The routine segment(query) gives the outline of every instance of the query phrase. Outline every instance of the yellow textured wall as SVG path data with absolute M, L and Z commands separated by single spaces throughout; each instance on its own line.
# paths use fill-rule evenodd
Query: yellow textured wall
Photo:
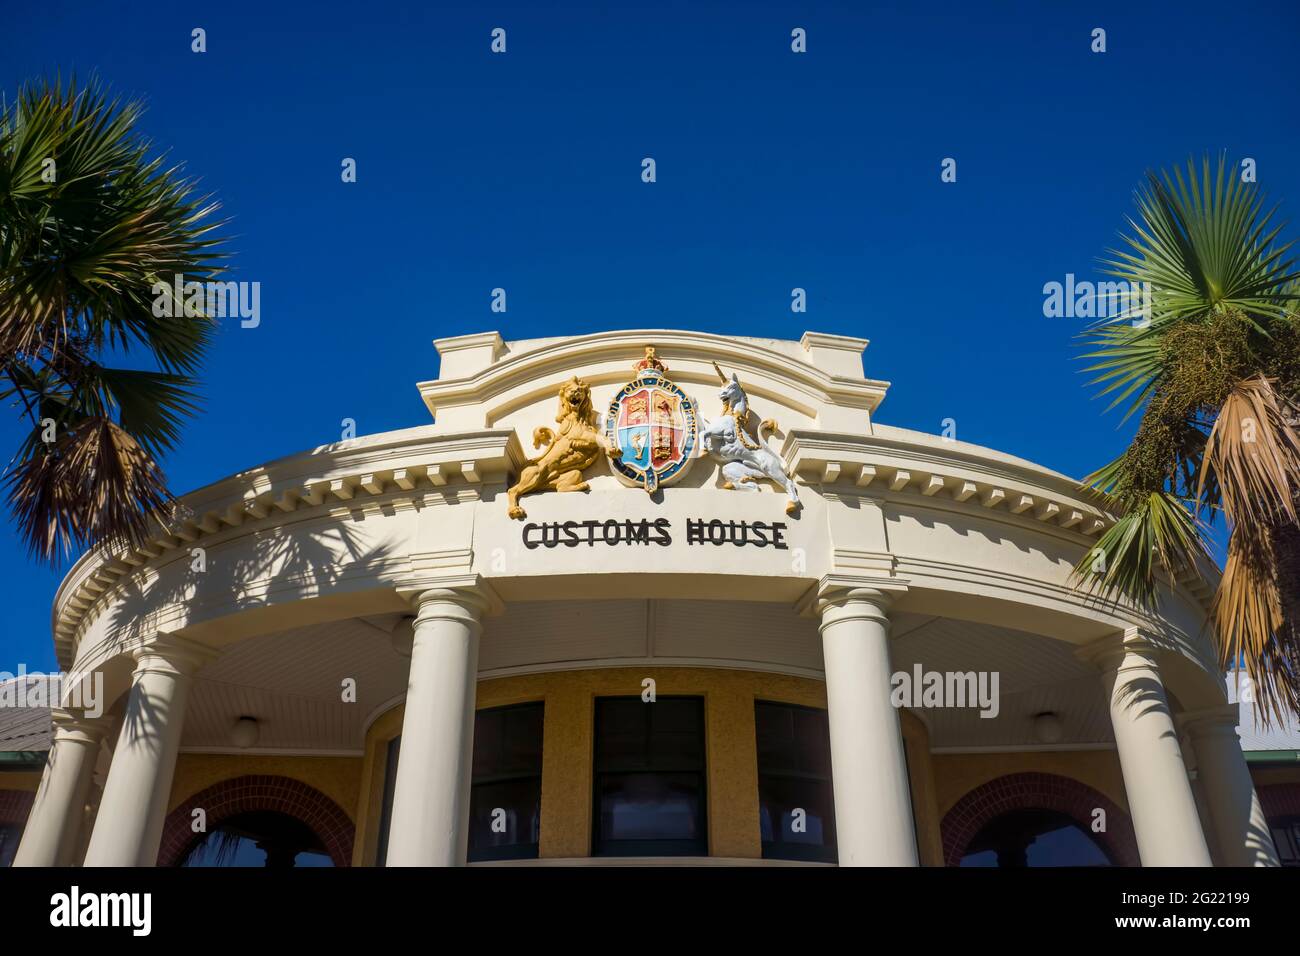
M 400 734 L 405 705 L 400 705 L 376 718 L 367 732 L 365 753 L 359 788 L 360 795 L 357 807 L 353 860 L 352 866 L 375 865 L 378 850 L 379 830 L 382 813 L 383 788 L 387 761 L 387 742 Z
M 937 799 L 929 741 L 929 733 L 923 722 L 910 712 L 903 710 L 900 714 L 909 772 L 919 860 L 922 866 L 943 866 L 942 842 L 937 807 Z
M 25 791 L 37 791 L 43 773 L 43 769 L 38 772 L 23 771 L 19 772 L 5 772 L 0 775 L 0 790 Z
M 590 854 L 592 810 L 592 758 L 595 697 L 641 695 L 643 679 L 653 677 L 657 695 L 701 696 L 705 700 L 709 845 L 712 857 L 761 858 L 754 701 L 767 700 L 825 708 L 825 686 L 819 681 L 784 675 L 714 669 L 639 667 L 531 674 L 479 682 L 476 706 L 481 709 L 544 700 L 541 844 L 538 853 L 543 858 L 585 857 Z M 376 858 L 387 742 L 401 731 L 401 706 L 382 715 L 368 731 L 355 865 L 372 865 Z M 922 863 L 937 865 L 942 858 L 926 730 L 919 720 L 904 712 L 902 724 L 907 746 Z
M 969 791 L 992 780 L 1009 774 L 1035 772 L 1053 774 L 1073 779 L 1096 789 L 1127 812 L 1127 803 L 1118 756 L 1113 750 L 1059 751 L 977 754 L 931 754 L 936 790 L 936 799 L 939 821 Z
M 356 821 L 363 761 L 358 757 L 236 754 L 182 754 L 178 758 L 168 806 L 168 813 L 195 794 L 221 781 L 249 774 L 284 776 L 312 786 L 337 803 L 351 819 Z

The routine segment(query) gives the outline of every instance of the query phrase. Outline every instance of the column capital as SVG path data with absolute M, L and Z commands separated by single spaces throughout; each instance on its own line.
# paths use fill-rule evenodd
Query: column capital
M 441 603 L 457 605 L 479 617 L 486 615 L 495 616 L 503 611 L 504 603 L 484 578 L 476 573 L 433 576 L 421 576 L 418 580 L 400 585 L 396 588 L 398 594 L 412 605 L 416 612 L 416 621 L 437 614 L 431 607 Z
M 1231 735 L 1234 739 L 1238 738 L 1237 728 L 1240 718 L 1238 705 L 1228 704 L 1223 706 L 1184 712 L 1175 717 L 1178 729 L 1187 731 L 1194 738 L 1216 734 Z
M 854 575 L 830 574 L 825 576 L 804 595 L 797 608 L 799 613 L 812 616 L 820 616 L 829 608 L 842 607 L 847 604 L 857 602 L 872 604 L 883 614 L 893 602 L 908 591 L 907 583 L 898 579 Z
M 219 651 L 201 643 L 164 631 L 158 631 L 128 650 L 137 663 L 133 674 L 137 677 L 145 673 L 163 673 L 175 676 L 190 676 L 199 669 L 219 656 Z
M 54 732 L 54 742 L 67 741 L 97 746 L 108 734 L 111 728 L 111 721 L 105 715 L 97 718 L 86 717 L 83 712 L 62 708 L 51 708 L 51 716 Z
M 1129 628 L 1095 640 L 1076 649 L 1075 654 L 1078 659 L 1092 664 L 1104 673 L 1109 673 L 1137 667 L 1158 667 L 1160 654 L 1168 648 L 1141 628 Z

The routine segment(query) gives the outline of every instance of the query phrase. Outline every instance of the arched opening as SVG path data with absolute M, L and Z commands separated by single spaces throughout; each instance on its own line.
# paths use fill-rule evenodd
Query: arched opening
M 322 841 L 306 824 L 289 814 L 276 811 L 255 811 L 233 815 L 205 834 L 200 834 L 183 856 L 179 864 L 183 867 L 255 867 L 278 868 L 305 867 L 330 867 L 334 865 Z
M 946 866 L 1140 866 L 1132 823 L 1122 809 L 1100 792 L 1076 780 L 1055 774 L 1019 773 L 996 778 L 966 793 L 944 816 L 941 826 Z
M 159 866 L 349 866 L 355 829 L 350 818 L 333 800 L 303 782 L 280 776 L 249 775 L 222 781 L 192 796 L 168 815 L 158 858 Z M 201 832 L 195 833 L 196 823 L 202 821 Z
M 1067 814 L 1056 810 L 1029 808 L 1009 811 L 993 818 L 983 826 L 967 845 L 958 865 L 965 867 L 996 867 L 1111 866 L 1113 862 L 1085 828 Z

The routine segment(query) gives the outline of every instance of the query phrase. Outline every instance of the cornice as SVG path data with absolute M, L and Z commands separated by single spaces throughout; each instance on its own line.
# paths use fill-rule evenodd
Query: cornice
M 1086 546 L 1115 524 L 1117 516 L 1105 508 L 1104 498 L 1071 479 L 1045 468 L 992 453 L 982 455 L 979 446 L 955 442 L 948 446 L 909 441 L 895 430 L 888 435 L 835 433 L 811 429 L 790 429 L 780 449 L 789 472 L 806 484 L 819 486 L 823 492 L 833 494 L 865 494 L 888 500 L 929 499 L 929 505 L 955 511 L 982 511 L 1009 522 L 1037 523 L 1056 533 L 1074 536 Z M 1203 561 L 1199 573 L 1187 571 L 1174 576 L 1161 568 L 1162 579 L 1172 587 L 1185 589 L 1202 608 L 1208 608 L 1218 581 L 1218 569 Z
M 267 518 L 274 521 L 296 511 L 361 505 L 368 499 L 383 497 L 388 501 L 435 492 L 460 495 L 490 481 L 501 481 L 526 460 L 514 429 L 489 429 L 440 435 L 427 426 L 322 447 L 262 465 L 221 480 L 180 498 L 173 516 L 149 540 L 139 545 L 92 549 L 72 566 L 55 595 L 52 617 L 56 653 L 62 666 L 71 666 L 77 630 L 100 600 L 124 581 L 155 570 L 181 550 L 196 546 L 248 524 L 265 531 Z
M 796 429 L 788 431 L 781 450 L 788 468 L 807 483 L 820 485 L 826 490 L 868 489 L 871 494 L 887 493 L 948 500 L 1045 522 L 1088 536 L 1097 536 L 1116 520 L 1075 484 L 1044 469 L 1020 468 L 1001 461 L 983 460 L 967 451 L 948 453 L 934 447 L 867 435 L 839 434 Z

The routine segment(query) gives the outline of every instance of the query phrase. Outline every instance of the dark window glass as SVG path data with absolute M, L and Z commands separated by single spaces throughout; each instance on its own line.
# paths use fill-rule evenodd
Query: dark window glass
M 538 857 L 542 763 L 543 702 L 481 710 L 476 713 L 471 787 L 468 862 Z M 381 817 L 378 865 L 385 866 L 394 791 L 401 741 L 400 735 L 389 742 Z
M 5 868 L 11 865 L 19 844 L 21 835 L 21 828 L 13 825 L 0 825 L 0 868 Z
M 394 790 L 400 749 L 400 735 L 388 741 L 386 753 L 385 775 L 381 814 L 377 865 L 382 867 L 386 865 Z
M 828 724 L 826 711 L 780 703 L 757 701 L 755 707 L 762 851 L 764 858 L 835 862 L 837 857 Z
M 1002 814 L 985 824 L 966 848 L 959 865 L 965 867 L 1042 867 L 1065 866 L 1111 866 L 1111 861 L 1086 828 L 1064 813 L 1042 809 L 1018 809 Z
M 476 714 L 468 857 L 469 862 L 489 860 L 535 858 L 539 848 L 543 726 L 543 703 L 534 703 L 482 710 Z
M 1270 827 L 1281 865 L 1287 867 L 1300 867 L 1300 816 L 1294 816 L 1275 819 L 1270 822 Z
M 702 698 L 662 697 L 651 703 L 637 697 L 596 699 L 595 713 L 593 856 L 708 855 L 705 794 L 705 755 L 703 702 Z

